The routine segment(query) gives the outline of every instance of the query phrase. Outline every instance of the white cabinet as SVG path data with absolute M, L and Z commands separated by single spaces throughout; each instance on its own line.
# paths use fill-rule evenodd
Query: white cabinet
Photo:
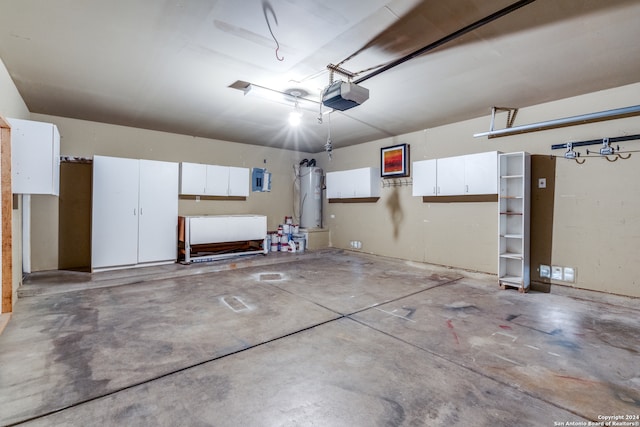
M 96 270 L 121 267 L 147 263 L 171 262 L 177 259 L 178 176 L 178 163 L 99 156 L 94 156 L 93 167 L 92 250 L 92 270 Z
M 367 198 L 380 196 L 380 172 L 378 168 L 368 167 L 341 171 L 331 172 L 326 173 L 327 199 Z
M 327 199 L 335 199 L 339 198 L 343 188 L 344 187 L 343 182 L 344 181 L 343 176 L 347 177 L 346 176 L 345 171 L 337 171 L 333 172 L 326 172 L 326 195 Z
M 18 194 L 38 194 L 59 195 L 60 145 L 60 135 L 56 126 L 50 123 L 46 123 L 19 119 L 8 119 L 11 129 L 12 192 Z
M 498 152 L 494 151 L 467 155 L 419 161 L 413 162 L 413 196 L 449 196 L 497 194 L 497 168 Z
M 465 162 L 464 168 L 465 174 L 465 181 L 464 194 L 497 194 L 497 174 L 498 152 L 494 151 L 468 155 L 464 156 Z
M 188 163 L 182 162 L 180 165 L 180 194 L 195 195 L 200 195 L 205 193 L 207 177 L 207 165 L 203 164 Z
M 530 278 L 529 252 L 530 218 L 530 154 L 523 152 L 502 154 L 499 157 L 499 191 L 498 195 L 499 215 L 499 234 L 498 275 L 499 283 L 501 287 L 511 286 L 518 287 L 522 293 L 529 288 Z
M 180 165 L 180 195 L 226 196 L 240 196 L 247 197 L 249 194 L 249 168 L 199 164 L 183 162 Z
M 144 263 L 176 259 L 178 203 L 178 163 L 144 160 L 140 160 L 139 199 L 138 255 L 138 263 Z
M 437 192 L 439 196 L 456 195 L 462 195 L 465 191 L 465 160 L 464 156 L 459 156 L 455 157 L 452 157 L 437 159 Z
M 425 160 L 413 162 L 412 168 L 413 174 L 412 196 L 433 196 L 437 195 L 437 159 L 431 159 L 429 160 Z
M 229 168 L 225 166 L 211 165 L 206 165 L 206 182 L 204 195 L 215 196 L 229 196 Z
M 228 167 L 229 172 L 228 175 L 229 176 L 228 193 L 229 196 L 240 196 L 249 197 L 250 172 L 248 168 L 238 167 Z

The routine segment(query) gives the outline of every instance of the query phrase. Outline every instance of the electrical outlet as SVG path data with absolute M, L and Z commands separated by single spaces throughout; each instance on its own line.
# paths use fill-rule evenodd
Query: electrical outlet
M 563 268 L 559 266 L 552 266 L 551 269 L 551 279 L 556 280 L 562 281 L 563 279 Z
M 539 178 L 538 181 L 538 188 L 542 189 L 546 188 L 546 178 Z
M 574 283 L 575 281 L 575 269 L 571 267 L 564 267 L 563 270 L 563 280 L 566 282 Z
M 539 274 L 541 278 L 551 278 L 551 267 L 548 265 L 540 265 L 539 270 Z

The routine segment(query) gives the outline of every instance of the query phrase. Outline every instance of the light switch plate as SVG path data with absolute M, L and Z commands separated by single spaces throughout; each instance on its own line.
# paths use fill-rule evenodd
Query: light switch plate
M 563 279 L 563 268 L 559 266 L 552 266 L 551 269 L 551 279 L 555 280 L 559 280 L 562 281 Z
M 546 178 L 539 178 L 538 181 L 538 188 L 542 189 L 545 188 L 546 188 Z

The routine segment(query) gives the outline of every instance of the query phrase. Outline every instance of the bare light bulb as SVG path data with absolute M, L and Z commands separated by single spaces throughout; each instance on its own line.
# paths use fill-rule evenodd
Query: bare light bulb
M 294 110 L 289 113 L 289 124 L 294 127 L 300 126 L 302 114 L 299 110 Z

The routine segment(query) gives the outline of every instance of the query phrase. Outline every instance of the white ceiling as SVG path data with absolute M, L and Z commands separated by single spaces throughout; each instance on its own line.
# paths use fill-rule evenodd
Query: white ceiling
M 640 81 L 640 0 L 538 0 L 451 42 L 361 83 L 370 90 L 370 99 L 358 107 L 324 116 L 323 124 L 318 124 L 318 111 L 305 111 L 301 127 L 289 128 L 286 117 L 294 104 L 251 96 L 229 86 L 239 80 L 285 92 L 291 89 L 303 89 L 314 102 L 329 82 L 328 63 L 336 64 L 358 52 L 341 66 L 353 73 L 402 57 L 511 4 L 517 0 L 138 0 L 0 0 L 0 55 L 31 112 L 89 120 L 239 142 L 313 152 L 323 151 L 330 122 L 333 147 L 350 145 L 489 114 L 491 106 L 522 107 Z M 281 49 L 276 53 L 276 40 L 270 35 L 268 21 Z

